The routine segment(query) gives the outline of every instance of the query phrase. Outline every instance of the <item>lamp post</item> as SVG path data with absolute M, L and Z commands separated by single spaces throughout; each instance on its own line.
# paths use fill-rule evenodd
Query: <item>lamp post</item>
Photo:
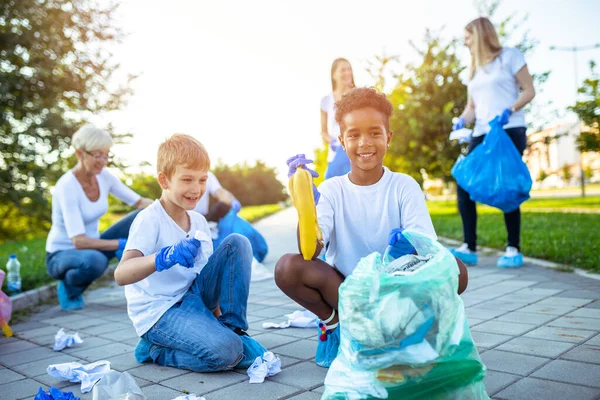
M 573 53 L 574 57 L 574 72 L 576 95 L 577 100 L 577 96 L 579 87 L 578 71 L 577 52 L 587 50 L 595 49 L 600 48 L 600 43 L 597 43 L 593 45 L 583 46 L 575 46 L 577 45 L 569 46 L 550 46 L 550 51 L 569 51 Z M 581 150 L 579 150 L 580 183 L 581 187 L 581 197 L 585 197 L 585 176 L 583 167 L 582 154 Z M 580 131 L 580 123 L 578 115 L 576 124 L 578 134 Z

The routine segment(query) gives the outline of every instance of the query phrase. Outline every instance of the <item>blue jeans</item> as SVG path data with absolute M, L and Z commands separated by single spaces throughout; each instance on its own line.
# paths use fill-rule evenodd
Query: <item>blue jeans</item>
M 457 185 L 457 194 L 459 211 L 463 224 L 463 231 L 464 243 L 467 243 L 468 247 L 471 251 L 476 251 L 476 239 L 477 217 L 476 205 L 467 192 L 461 187 Z M 516 248 L 520 250 L 520 230 L 521 220 L 520 207 L 515 210 L 504 214 L 505 223 L 508 235 L 508 245 Z M 522 156 L 527 144 L 526 130 L 525 126 L 505 129 L 518 151 Z M 485 135 L 472 138 L 469 144 L 468 153 L 470 153 L 483 142 Z
M 74 298 L 82 294 L 85 289 L 98 277 L 102 276 L 108 266 L 109 261 L 115 256 L 115 250 L 109 251 L 102 251 L 91 249 L 71 249 L 67 250 L 61 250 L 46 254 L 46 265 L 48 273 L 52 278 L 63 281 L 69 298 Z M 140 210 L 135 210 L 124 217 L 101 234 L 100 239 L 110 240 L 128 237 L 130 226 Z
M 248 329 L 246 314 L 251 272 L 252 250 L 248 239 L 238 234 L 230 234 L 217 248 L 180 302 L 171 307 L 143 337 L 151 343 L 150 356 L 157 364 L 201 372 L 211 372 L 231 369 L 241 360 L 243 348 L 239 333 Z M 216 319 L 212 312 L 219 305 L 223 314 Z

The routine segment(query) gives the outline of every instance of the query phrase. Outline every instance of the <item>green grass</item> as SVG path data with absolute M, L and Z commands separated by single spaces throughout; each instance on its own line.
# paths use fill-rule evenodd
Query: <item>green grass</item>
M 54 281 L 47 273 L 45 263 L 45 248 L 46 236 L 39 238 L 20 241 L 8 241 L 0 244 L 0 268 L 6 272 L 5 264 L 8 260 L 10 254 L 16 254 L 21 266 L 22 290 L 24 291 L 36 288 Z M 277 204 L 272 204 L 268 205 L 252 206 L 243 207 L 239 214 L 243 218 L 250 222 L 254 222 L 280 210 L 282 208 Z M 119 220 L 124 214 L 108 213 L 100 219 L 100 231 L 104 230 L 113 223 Z M 6 283 L 3 283 L 3 290 L 6 291 Z
M 600 214 L 588 214 L 549 212 L 539 213 L 540 207 L 549 207 L 548 204 L 553 204 L 553 207 L 570 207 L 584 208 L 579 206 L 573 206 L 580 199 L 540 199 L 537 203 L 535 199 L 527 201 L 522 208 L 521 245 L 524 255 L 600 272 Z M 500 249 L 504 249 L 506 245 L 506 231 L 502 213 L 498 210 L 490 207 L 478 205 L 478 245 Z M 455 201 L 444 201 L 442 202 L 428 202 L 428 206 L 436 231 L 438 235 L 462 241 L 462 225 Z M 586 208 L 599 208 L 590 197 L 590 203 L 583 202 Z

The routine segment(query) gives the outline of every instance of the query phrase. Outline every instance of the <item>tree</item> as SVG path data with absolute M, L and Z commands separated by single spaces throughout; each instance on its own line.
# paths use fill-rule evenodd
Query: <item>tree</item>
M 118 42 L 123 38 L 122 32 L 110 24 L 117 5 L 87 0 L 0 0 L 0 128 L 3 133 L 0 139 L 0 204 L 11 216 L 16 208 L 20 214 L 45 221 L 49 220 L 48 189 L 66 169 L 73 151 L 69 149 L 71 136 L 78 127 L 92 115 L 119 109 L 130 93 L 129 84 L 131 76 L 121 85 L 116 85 L 112 78 L 119 66 L 112 63 L 108 45 Z
M 591 77 L 584 80 L 583 85 L 578 89 L 578 93 L 584 95 L 584 99 L 576 102 L 574 106 L 569 107 L 570 110 L 576 113 L 584 125 L 577 140 L 579 150 L 583 152 L 596 152 L 600 151 L 600 76 L 596 70 L 596 63 L 592 61 L 590 63 Z

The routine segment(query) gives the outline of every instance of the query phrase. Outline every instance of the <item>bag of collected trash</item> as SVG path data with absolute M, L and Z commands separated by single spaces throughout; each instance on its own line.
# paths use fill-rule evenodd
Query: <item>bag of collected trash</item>
M 403 399 L 488 399 L 483 382 L 485 370 L 471 336 L 462 300 L 457 293 L 459 271 L 455 258 L 437 241 L 415 232 L 405 231 L 403 233 L 416 250 L 418 255 L 409 254 L 394 260 L 385 254 L 374 253 L 362 259 L 354 271 L 340 286 L 339 293 L 340 348 L 337 357 L 332 364 L 325 379 L 324 399 L 361 399 L 372 398 Z
M 51 386 L 48 393 L 45 392 L 41 386 L 33 400 L 79 400 L 79 398 L 74 396 L 73 392 L 64 392 Z
M 238 233 L 248 238 L 251 244 L 254 258 L 258 259 L 258 262 L 262 262 L 268 253 L 268 246 L 266 241 L 262 235 L 248 222 L 244 219 L 238 216 L 234 210 L 231 210 L 218 222 L 218 237 L 213 240 L 213 246 L 215 250 L 221 242 L 229 235 L 233 233 Z
M 509 212 L 518 208 L 520 204 L 527 200 L 532 186 L 532 180 L 526 165 L 511 139 L 504 130 L 497 117 L 489 123 L 491 130 L 485 137 L 482 144 L 478 146 L 466 156 L 459 156 L 451 171 L 452 176 L 456 179 L 457 184 L 465 190 L 473 201 L 496 207 L 505 212 Z
M 120 372 L 112 370 L 102 377 L 102 379 L 93 387 L 93 400 L 145 400 L 146 398 L 133 377 L 127 372 Z

